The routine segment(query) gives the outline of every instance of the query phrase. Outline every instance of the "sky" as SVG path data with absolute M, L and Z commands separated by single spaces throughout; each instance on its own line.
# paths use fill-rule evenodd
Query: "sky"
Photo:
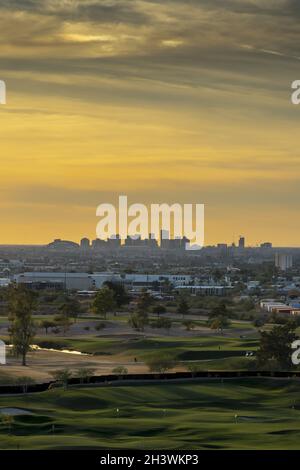
M 102 203 L 117 203 L 119 194 L 126 194 L 130 203 L 205 203 L 205 243 L 230 242 L 245 234 L 247 245 L 271 240 L 277 246 L 300 246 L 300 153 L 299 149 L 300 106 L 291 105 L 291 83 L 300 78 L 300 2 L 296 0 L 30 0 L 0 0 L 0 79 L 7 83 L 7 105 L 0 105 L 0 157 L 1 161 L 0 210 L 1 223 L 0 243 L 47 243 L 55 238 L 78 240 L 84 236 L 96 238 L 96 207 Z

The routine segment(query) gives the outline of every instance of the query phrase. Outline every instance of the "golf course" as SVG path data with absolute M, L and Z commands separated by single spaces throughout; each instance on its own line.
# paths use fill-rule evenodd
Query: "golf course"
M 117 384 L 70 386 L 66 389 L 56 388 L 42 393 L 26 394 L 19 396 L 0 396 L 0 413 L 8 419 L 3 419 L 0 424 L 0 449 L 7 449 L 153 449 L 213 449 L 217 450 L 242 449 L 298 449 L 300 433 L 300 382 L 296 379 L 273 379 L 257 378 L 253 379 L 196 379 L 190 380 L 148 383 L 138 382 L 130 384 L 120 382 Z

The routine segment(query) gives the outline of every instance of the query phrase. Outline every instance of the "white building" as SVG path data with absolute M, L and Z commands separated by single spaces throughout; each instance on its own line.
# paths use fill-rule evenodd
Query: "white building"
M 24 273 L 15 275 L 14 279 L 17 284 L 25 284 L 30 287 L 30 286 L 43 289 L 44 288 L 64 289 L 71 290 L 87 290 L 91 289 L 95 287 L 95 282 L 91 274 L 85 273 L 75 273 L 53 272 L 26 272 Z
M 11 282 L 10 279 L 6 278 L 0 278 L 0 288 L 3 287 L 8 287 Z
M 90 274 L 86 273 L 43 272 L 27 272 L 13 276 L 15 282 L 25 284 L 37 288 L 58 288 L 70 290 L 91 290 L 101 288 L 105 282 L 110 281 L 119 282 L 131 289 L 151 288 L 154 284 L 161 285 L 167 281 L 175 287 L 182 285 L 189 285 L 193 279 L 191 275 L 173 275 L 167 274 L 163 275 L 153 274 L 135 274 L 99 273 Z
M 280 270 L 285 271 L 293 266 L 293 259 L 291 255 L 276 253 L 275 256 L 275 266 L 280 269 Z
M 178 286 L 177 289 L 180 290 L 188 290 L 192 295 L 213 296 L 224 296 L 233 288 L 232 286 L 208 285 L 185 285 L 183 286 Z

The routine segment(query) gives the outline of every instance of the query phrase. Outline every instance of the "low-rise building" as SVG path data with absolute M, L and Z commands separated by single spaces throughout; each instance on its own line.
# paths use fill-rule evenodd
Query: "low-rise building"
M 30 287 L 39 289 L 48 288 L 72 290 L 91 290 L 101 288 L 106 281 L 118 282 L 131 289 L 135 289 L 140 290 L 144 288 L 152 288 L 154 285 L 159 289 L 164 283 L 169 282 L 172 286 L 176 287 L 180 285 L 189 285 L 193 279 L 191 275 L 151 274 L 130 274 L 108 273 L 107 272 L 91 274 L 87 273 L 51 272 L 27 272 L 13 276 L 15 282 L 25 284 Z
M 233 287 L 231 286 L 209 285 L 200 285 L 202 286 L 196 285 L 197 286 L 191 285 L 186 285 L 184 286 L 177 286 L 177 288 L 175 289 L 182 290 L 188 290 L 191 294 L 195 295 L 208 296 L 224 296 L 228 294 Z

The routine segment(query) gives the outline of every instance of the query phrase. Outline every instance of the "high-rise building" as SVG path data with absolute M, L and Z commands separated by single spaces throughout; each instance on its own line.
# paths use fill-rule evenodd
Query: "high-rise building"
M 218 243 L 217 246 L 218 250 L 222 251 L 226 251 L 228 247 L 229 246 L 225 243 Z
M 96 238 L 98 239 L 93 240 L 92 243 L 92 248 L 93 250 L 97 250 L 104 249 L 106 246 L 106 241 Z
M 285 271 L 293 266 L 293 260 L 292 255 L 277 253 L 275 255 L 275 266 L 280 269 L 280 270 Z
M 168 249 L 169 247 L 170 238 L 169 237 L 169 231 L 162 229 L 161 228 L 160 235 L 160 244 L 161 248 Z
M 146 239 L 146 245 L 150 248 L 157 248 L 158 246 L 157 239 L 156 241 L 155 234 L 151 233 L 149 233 L 149 237 L 147 241 Z
M 107 246 L 111 248 L 119 248 L 121 246 L 121 242 L 120 235 L 118 234 L 114 234 L 116 235 L 113 235 L 107 239 Z
M 261 243 L 260 247 L 263 248 L 272 248 L 272 243 L 270 242 L 263 242 L 265 243 Z
M 245 247 L 245 237 L 240 236 L 239 240 L 238 247 L 244 249 Z
M 82 238 L 80 242 L 80 245 L 81 249 L 88 250 L 90 247 L 90 240 L 87 238 Z

